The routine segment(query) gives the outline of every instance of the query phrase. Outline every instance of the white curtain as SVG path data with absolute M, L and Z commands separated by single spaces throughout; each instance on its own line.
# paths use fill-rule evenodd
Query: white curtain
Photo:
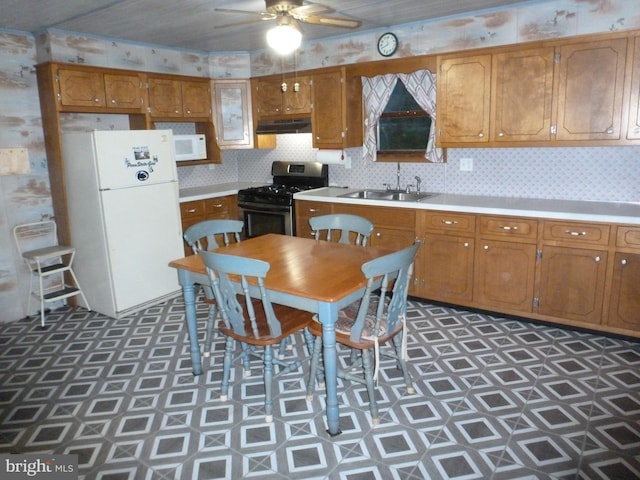
M 376 136 L 378 122 L 381 115 L 390 98 L 397 81 L 397 77 L 394 73 L 385 75 L 370 77 L 362 77 L 363 95 L 365 110 L 364 151 L 364 160 L 372 162 L 376 160 L 377 145 Z
M 425 159 L 435 163 L 443 162 L 442 150 L 435 147 L 436 95 L 436 89 L 435 76 L 427 70 L 421 70 L 408 74 L 389 74 L 372 77 L 362 77 L 365 112 L 364 160 L 372 162 L 376 160 L 377 145 L 376 134 L 379 119 L 390 98 L 398 78 L 400 79 L 419 105 L 431 116 L 432 120 L 430 131 L 428 135 Z

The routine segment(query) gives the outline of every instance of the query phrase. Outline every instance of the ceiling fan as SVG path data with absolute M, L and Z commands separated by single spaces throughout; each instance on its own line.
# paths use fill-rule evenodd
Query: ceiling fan
M 215 28 L 222 28 L 231 26 L 242 25 L 264 21 L 272 20 L 276 20 L 276 25 L 294 25 L 297 21 L 305 23 L 354 29 L 361 25 L 360 21 L 345 18 L 327 17 L 319 15 L 334 12 L 332 8 L 317 4 L 303 4 L 303 0 L 265 0 L 266 7 L 265 11 L 259 12 L 242 10 L 219 8 L 213 9 L 218 12 L 229 13 L 239 13 L 253 16 L 255 19 L 220 26 Z

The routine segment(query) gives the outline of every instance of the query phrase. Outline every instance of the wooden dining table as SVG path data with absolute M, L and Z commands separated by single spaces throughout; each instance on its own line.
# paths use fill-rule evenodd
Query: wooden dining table
M 367 247 L 275 234 L 268 234 L 219 248 L 215 252 L 267 261 L 271 267 L 264 282 L 272 302 L 316 313 L 322 325 L 326 392 L 326 414 L 329 435 L 340 434 L 337 388 L 337 360 L 335 326 L 339 310 L 362 297 L 367 282 L 361 270 L 361 264 L 392 252 L 387 248 Z M 195 301 L 195 284 L 210 285 L 202 259 L 198 254 L 170 261 L 169 266 L 177 269 L 178 277 L 183 293 L 193 372 L 196 376 L 202 373 L 201 353 L 198 340 Z

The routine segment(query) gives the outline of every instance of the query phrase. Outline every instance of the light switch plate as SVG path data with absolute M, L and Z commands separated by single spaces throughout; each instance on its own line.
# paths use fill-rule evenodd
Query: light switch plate
M 460 161 L 460 171 L 473 171 L 473 158 L 461 158 Z

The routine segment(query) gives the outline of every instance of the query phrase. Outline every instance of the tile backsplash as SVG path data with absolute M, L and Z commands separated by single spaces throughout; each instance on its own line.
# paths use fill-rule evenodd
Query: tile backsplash
M 553 147 L 549 148 L 523 148 L 449 149 L 447 164 L 401 163 L 400 168 L 400 183 L 403 188 L 408 184 L 416 185 L 415 176 L 422 177 L 422 190 L 458 194 L 575 200 L 623 202 L 640 202 L 640 147 Z M 317 150 L 311 147 L 311 134 L 278 135 L 277 148 L 269 150 L 228 150 L 224 152 L 222 165 L 178 168 L 181 188 L 240 181 L 271 182 L 270 166 L 274 160 L 303 161 L 315 161 Z M 384 182 L 396 186 L 396 163 L 372 163 L 362 161 L 362 148 L 351 148 L 344 152 L 352 158 L 351 170 L 339 165 L 329 165 L 330 185 L 362 188 L 383 188 Z M 460 171 L 460 158 L 472 158 L 473 171 Z

